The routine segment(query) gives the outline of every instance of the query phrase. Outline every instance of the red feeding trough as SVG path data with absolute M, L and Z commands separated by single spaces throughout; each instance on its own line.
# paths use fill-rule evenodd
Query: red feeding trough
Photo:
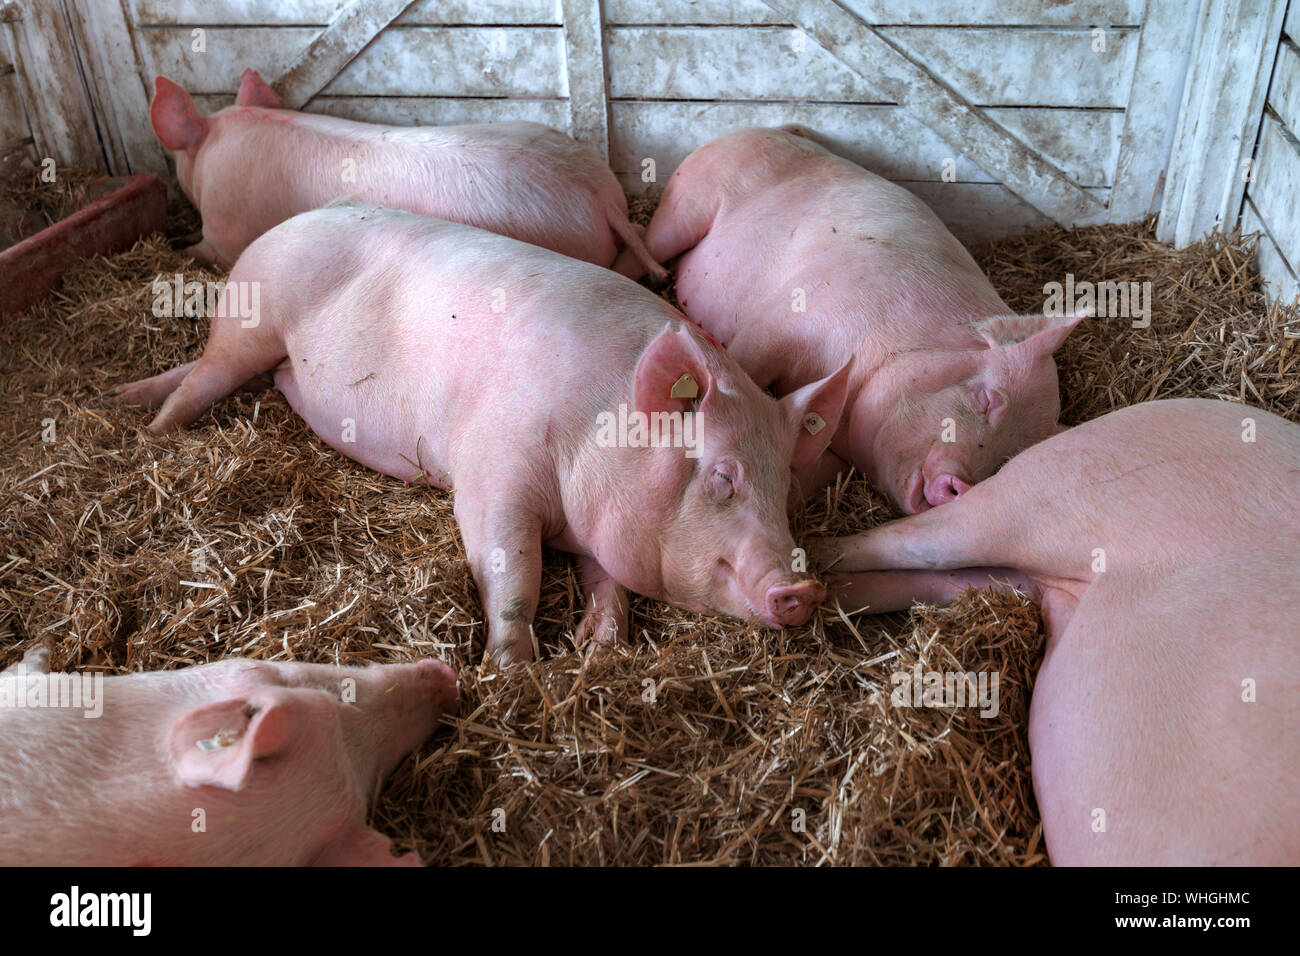
M 163 229 L 167 202 L 166 186 L 159 177 L 149 174 L 107 179 L 91 188 L 92 201 L 75 213 L 0 252 L 0 314 L 23 311 L 58 286 L 64 273 L 76 262 L 91 255 L 105 255 L 130 247 L 139 237 Z

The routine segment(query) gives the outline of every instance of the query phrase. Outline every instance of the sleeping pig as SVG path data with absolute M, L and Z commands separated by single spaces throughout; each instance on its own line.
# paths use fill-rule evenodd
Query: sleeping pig
M 544 542 L 577 555 L 587 603 L 579 637 L 610 638 L 626 630 L 627 588 L 698 612 L 722 612 L 774 627 L 802 624 L 825 595 L 796 554 L 786 515 L 793 467 L 805 466 L 821 453 L 830 434 L 807 423 L 837 420 L 843 405 L 847 366 L 776 401 L 753 383 L 730 356 L 655 294 L 612 271 L 468 226 L 371 206 L 342 203 L 290 219 L 250 245 L 231 272 L 201 360 L 115 391 L 129 402 L 162 406 L 149 428 L 159 434 L 189 424 L 221 397 L 272 369 L 276 386 L 325 443 L 382 473 L 455 491 L 455 513 L 487 616 L 487 652 L 508 661 L 531 659 Z M 260 289 L 260 314 L 250 320 L 230 304 L 252 286 Z
M 0 865 L 420 865 L 417 855 L 392 856 L 389 839 L 366 825 L 366 809 L 379 781 L 458 707 L 455 675 L 438 661 L 353 667 L 231 659 L 187 669 L 116 676 L 48 673 L 48 649 L 38 646 L 0 676 L 0 851 Z
M 1047 634 L 1046 654 L 1033 689 L 1028 729 L 1033 781 L 1051 859 L 1055 864 L 1222 865 L 1300 863 L 1300 583 L 1300 427 L 1259 409 L 1213 400 L 1165 400 L 1117 410 L 1029 448 L 948 507 L 886 524 L 860 535 L 823 541 L 814 552 L 841 573 L 840 599 L 882 613 L 914 601 L 945 602 L 966 586 L 988 585 L 990 567 L 1011 569 L 1041 605 Z
M 626 198 L 614 174 L 595 152 L 554 129 L 535 123 L 515 122 L 437 127 L 387 127 L 280 108 L 278 97 L 254 70 L 244 70 L 235 105 L 203 118 L 184 89 L 162 76 L 157 77 L 150 116 L 156 136 L 174 155 L 179 183 L 202 215 L 204 240 L 187 252 L 228 269 L 251 241 L 282 221 L 342 196 L 355 196 L 384 205 L 474 225 L 603 266 L 612 265 L 620 242 L 626 244 L 639 268 L 662 277 L 663 269 L 647 256 L 638 231 L 628 222 Z
M 784 395 L 851 362 L 848 398 L 826 457 L 800 477 L 808 494 L 850 463 L 909 514 L 949 501 L 995 471 L 1007 457 L 1056 432 L 1060 404 L 1053 353 L 1079 319 L 1013 315 L 965 249 L 917 197 L 788 130 L 752 129 L 727 134 L 692 152 L 671 177 L 644 241 L 657 262 L 680 255 L 676 277 L 678 300 L 686 313 L 721 342 L 759 385 Z M 624 271 L 636 276 L 635 262 L 623 258 Z

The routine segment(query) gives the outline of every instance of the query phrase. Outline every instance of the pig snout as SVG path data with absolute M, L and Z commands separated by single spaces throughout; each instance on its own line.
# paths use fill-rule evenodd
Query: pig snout
M 811 580 L 789 583 L 778 583 L 771 586 L 766 591 L 764 605 L 768 623 L 778 627 L 802 625 L 808 620 L 814 610 L 826 598 L 826 589 L 821 583 Z
M 934 478 L 926 480 L 924 486 L 924 498 L 933 507 L 954 500 L 969 490 L 970 484 L 953 473 L 943 473 Z
M 456 713 L 460 704 L 455 673 L 444 663 L 431 659 L 422 659 L 412 664 L 385 665 L 375 668 L 371 694 L 368 698 L 359 696 L 358 704 L 368 699 L 378 706 L 373 715 L 384 729 L 384 735 L 392 746 L 386 758 L 393 763 L 425 740 L 434 730 L 443 716 Z

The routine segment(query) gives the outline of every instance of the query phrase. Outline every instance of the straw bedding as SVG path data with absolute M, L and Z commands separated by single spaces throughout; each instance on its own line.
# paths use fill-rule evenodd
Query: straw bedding
M 0 320 L 0 667 L 12 663 L 33 640 L 55 639 L 54 667 L 123 672 L 198 664 L 231 655 L 350 664 L 441 656 L 461 675 L 462 712 L 401 766 L 378 795 L 373 822 L 433 864 L 1044 864 L 1046 857 L 1031 785 L 1026 730 L 1028 700 L 1043 646 L 1037 611 L 1017 594 L 971 592 L 958 604 L 879 619 L 826 607 L 808 627 L 773 633 L 636 599 L 630 644 L 589 656 L 571 640 L 582 602 L 569 559 L 548 556 L 537 623 L 540 662 L 503 672 L 479 666 L 485 627 L 447 495 L 370 473 L 320 443 L 277 393 L 238 393 L 179 435 L 155 440 L 141 433 L 149 414 L 102 398 L 110 386 L 160 371 L 200 354 L 206 321 L 153 318 L 151 284 L 157 275 L 215 279 L 156 236 L 119 255 L 79 265 L 56 294 L 23 315 Z M 1134 331 L 1125 319 L 1087 320 L 1060 353 L 1065 420 L 1073 424 L 1133 402 L 1173 396 L 1210 396 L 1248 401 L 1300 422 L 1300 320 L 1295 309 L 1266 305 L 1253 270 L 1250 241 L 1218 236 L 1179 252 L 1156 243 L 1150 223 L 1071 230 L 1053 229 L 983 245 L 976 256 L 1013 309 L 1041 309 L 1044 282 L 1078 278 L 1153 282 L 1152 327 Z M 993 719 L 974 710 L 891 706 L 891 675 L 919 662 L 929 671 L 998 671 L 1001 709 Z M 795 533 L 848 533 L 892 518 L 891 508 L 855 477 L 808 504 Z M 192 213 L 177 211 L 171 234 L 193 229 Z

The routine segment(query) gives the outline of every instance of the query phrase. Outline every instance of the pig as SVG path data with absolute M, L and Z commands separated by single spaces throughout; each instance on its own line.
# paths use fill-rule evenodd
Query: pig
M 1300 588 L 1295 571 L 1300 550 L 1300 427 L 1265 411 L 1213 399 L 1162 400 L 1117 410 L 1034 445 L 949 506 L 886 524 L 860 535 L 818 542 L 810 555 L 818 562 L 838 556 L 838 599 L 879 612 L 905 607 L 914 599 L 942 603 L 967 585 L 986 584 L 1011 569 L 1041 606 L 1047 638 L 1045 657 L 1033 689 L 1028 728 L 1033 782 L 1050 857 L 1056 865 L 1300 864 L 1300 672 Z
M 200 260 L 229 269 L 250 242 L 283 220 L 347 196 L 484 228 L 602 266 L 611 266 L 622 242 L 640 268 L 662 277 L 665 270 L 647 256 L 639 231 L 628 222 L 626 198 L 614 174 L 592 149 L 549 127 L 528 121 L 436 127 L 387 127 L 281 108 L 277 95 L 253 69 L 243 73 L 235 105 L 203 118 L 184 88 L 158 75 L 149 117 L 158 140 L 173 154 L 180 186 L 203 216 L 203 240 L 186 251 Z
M 37 646 L 0 678 L 0 766 L 0 865 L 114 866 L 125 865 L 421 865 L 416 853 L 393 857 L 389 839 L 366 825 L 366 809 L 379 781 L 458 707 L 456 679 L 449 667 L 435 660 L 357 667 L 231 659 L 179 670 L 110 676 L 84 674 L 48 675 L 48 648 Z M 42 707 L 31 685 L 52 677 L 66 682 L 60 700 L 47 683 Z M 74 697 L 72 686 L 88 688 Z
M 823 486 L 850 463 L 908 514 L 951 501 L 1019 451 L 1058 431 L 1059 395 L 1053 354 L 1081 317 L 1014 316 L 969 254 L 933 213 L 911 193 L 822 148 L 800 127 L 742 130 L 722 136 L 691 153 L 672 175 L 644 239 L 651 258 L 665 263 L 675 256 L 677 298 L 684 312 L 721 342 L 760 386 L 784 395 L 852 361 L 844 419 L 835 423 L 828 455 L 800 474 L 805 495 Z M 635 262 L 627 257 L 618 268 L 636 278 Z
M 344 202 L 290 219 L 253 243 L 234 266 L 200 360 L 115 391 L 122 400 L 161 408 L 148 428 L 157 435 L 188 424 L 217 400 L 262 372 L 274 370 L 274 385 L 327 445 L 386 475 L 455 491 L 455 514 L 487 618 L 486 653 L 504 663 L 531 659 L 544 543 L 576 555 L 586 604 L 577 637 L 609 642 L 627 631 L 627 589 L 702 613 L 726 613 L 775 628 L 804 624 L 825 592 L 803 569 L 786 519 L 792 469 L 816 459 L 828 438 L 804 426 L 809 415 L 832 420 L 842 411 L 847 366 L 777 401 L 754 385 L 729 355 L 653 292 L 611 271 L 476 228 L 358 203 Z M 228 300 L 253 282 L 261 289 L 259 319 L 240 318 Z M 636 422 L 659 422 L 652 439 Z

